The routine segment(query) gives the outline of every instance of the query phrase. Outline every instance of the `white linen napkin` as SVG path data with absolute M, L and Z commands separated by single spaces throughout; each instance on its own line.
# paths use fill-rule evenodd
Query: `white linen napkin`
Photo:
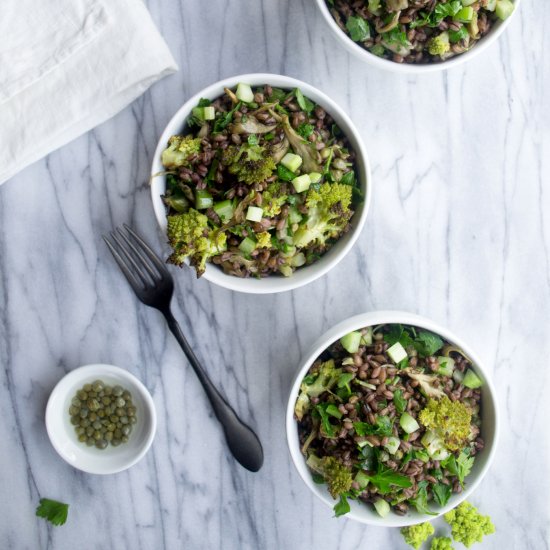
M 166 44 L 156 29 L 142 0 L 2 0 L 0 23 L 0 185 L 20 170 L 111 117 L 139 96 L 155 81 L 177 70 L 177 66 Z

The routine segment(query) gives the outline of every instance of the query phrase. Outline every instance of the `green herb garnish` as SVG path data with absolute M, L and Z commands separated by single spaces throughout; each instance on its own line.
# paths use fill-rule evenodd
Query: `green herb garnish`
M 49 499 L 42 498 L 36 510 L 36 516 L 41 517 L 45 519 L 54 525 L 59 526 L 64 524 L 67 519 L 69 505 L 64 503 Z

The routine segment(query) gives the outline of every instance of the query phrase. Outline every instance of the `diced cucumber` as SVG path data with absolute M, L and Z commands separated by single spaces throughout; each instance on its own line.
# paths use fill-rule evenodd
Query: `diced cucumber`
M 309 174 L 311 182 L 311 183 L 315 183 L 313 184 L 320 182 L 321 179 L 323 175 L 317 172 L 311 172 Z
M 350 353 L 356 353 L 359 348 L 362 336 L 360 332 L 355 331 L 350 333 L 349 333 L 344 336 L 340 339 L 340 342 L 346 351 Z
M 209 120 L 215 120 L 215 108 L 212 106 L 208 106 L 206 107 L 197 107 L 193 108 L 192 112 L 193 116 L 200 120 L 204 121 Z
M 281 159 L 280 163 L 289 170 L 294 173 L 301 165 L 303 161 L 299 155 L 291 153 L 286 153 L 284 157 Z
M 473 370 L 468 369 L 465 374 L 462 384 L 466 387 L 471 389 L 475 389 L 480 388 L 483 384 L 482 380 L 477 376 Z
M 450 357 L 442 356 L 437 357 L 439 365 L 437 372 L 438 374 L 451 377 L 453 373 L 454 369 L 454 360 Z
M 239 83 L 235 94 L 238 99 L 243 102 L 248 103 L 252 102 L 254 99 L 254 94 L 250 86 L 250 85 L 243 83 Z
M 306 258 L 304 254 L 300 252 L 291 257 L 290 262 L 291 266 L 294 267 L 299 267 L 303 266 L 306 262 Z
M 209 208 L 213 206 L 213 198 L 211 194 L 206 190 L 197 190 L 195 193 L 195 206 L 197 210 Z
M 513 12 L 515 7 L 513 3 L 509 0 L 497 0 L 495 9 L 495 13 L 499 19 L 504 20 L 508 18 Z
M 309 189 L 311 182 L 310 178 L 308 174 L 304 174 L 302 175 L 297 177 L 292 180 L 292 183 L 297 193 L 303 192 Z
M 396 437 L 391 436 L 393 437 L 389 437 L 387 442 L 384 446 L 389 453 L 393 455 L 395 454 L 398 449 L 400 444 L 400 440 Z
M 385 517 L 389 514 L 390 510 L 390 506 L 387 501 L 381 498 L 379 498 L 374 502 L 374 506 L 377 512 L 381 517 Z
M 464 372 L 460 371 L 457 369 L 455 369 L 452 376 L 454 381 L 460 383 L 462 383 L 464 378 Z
M 427 431 L 424 435 L 421 440 L 422 445 L 425 447 L 428 454 L 433 460 L 443 460 L 449 456 L 449 451 L 445 448 L 444 443 L 433 431 Z
M 256 247 L 256 243 L 252 238 L 248 237 L 247 237 L 240 243 L 239 248 L 245 255 L 249 255 Z
M 226 200 L 214 204 L 213 208 L 216 213 L 221 219 L 223 221 L 227 221 L 231 219 L 233 215 L 235 209 L 232 201 Z
M 469 6 L 475 3 L 478 0 L 462 0 L 462 5 L 465 6 Z
M 471 21 L 475 12 L 471 6 L 466 6 L 468 7 L 464 7 L 457 12 L 453 18 L 453 20 L 458 22 L 467 23 Z
M 288 217 L 290 224 L 293 224 L 298 223 L 302 220 L 303 216 L 299 213 L 296 207 L 292 206 L 289 209 L 289 217 Z
M 407 357 L 407 352 L 398 341 L 387 350 L 387 353 L 394 362 L 396 364 L 397 364 Z
M 362 489 L 366 488 L 369 482 L 369 478 L 368 477 L 364 472 L 360 471 L 355 475 L 354 481 L 358 483 L 360 488 Z
M 373 331 L 372 327 L 368 327 L 365 332 L 362 336 L 361 343 L 364 345 L 368 346 L 372 345 L 373 337 Z
M 494 12 L 496 8 L 496 6 L 497 0 L 488 0 L 488 2 L 485 8 L 486 10 Z
M 263 214 L 263 212 L 262 208 L 251 206 L 249 206 L 247 210 L 246 219 L 247 220 L 255 222 L 260 222 L 262 218 Z
M 416 420 L 416 419 L 406 412 L 403 412 L 400 418 L 400 425 L 403 430 L 408 434 L 412 433 L 418 430 L 420 426 Z

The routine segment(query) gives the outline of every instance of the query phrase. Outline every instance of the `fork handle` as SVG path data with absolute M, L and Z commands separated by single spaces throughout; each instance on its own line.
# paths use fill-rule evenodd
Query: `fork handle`
M 263 451 L 261 443 L 254 431 L 239 418 L 237 414 L 213 384 L 190 347 L 170 309 L 162 310 L 169 327 L 185 354 L 205 391 L 217 418 L 221 424 L 230 450 L 237 461 L 245 468 L 253 472 L 259 471 L 263 463 Z

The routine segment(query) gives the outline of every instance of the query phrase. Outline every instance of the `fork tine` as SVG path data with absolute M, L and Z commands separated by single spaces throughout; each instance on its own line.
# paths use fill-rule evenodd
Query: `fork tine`
M 126 278 L 128 282 L 135 292 L 137 293 L 141 286 L 132 273 L 128 268 L 124 260 L 113 245 L 108 238 L 104 235 L 102 237 L 108 247 L 116 262 Z
M 159 273 L 155 272 L 151 266 L 149 261 L 144 255 L 130 240 L 119 226 L 116 230 L 119 235 L 123 238 L 134 254 L 138 257 L 141 262 L 142 267 L 146 269 L 150 276 L 153 282 L 158 281 L 158 277 Z
M 138 234 L 134 230 L 126 224 L 122 224 L 128 232 L 141 246 L 144 251 L 152 261 L 157 269 L 162 276 L 169 276 L 169 273 L 164 263 L 157 255 Z
M 114 231 L 111 231 L 110 234 L 112 240 L 118 245 L 119 253 L 120 257 L 125 263 L 127 268 L 129 268 L 128 263 L 130 263 L 133 268 L 134 272 L 140 279 L 142 284 L 142 288 L 147 288 L 150 284 L 145 273 L 138 264 L 132 254 L 127 249 L 124 244 L 119 237 Z

